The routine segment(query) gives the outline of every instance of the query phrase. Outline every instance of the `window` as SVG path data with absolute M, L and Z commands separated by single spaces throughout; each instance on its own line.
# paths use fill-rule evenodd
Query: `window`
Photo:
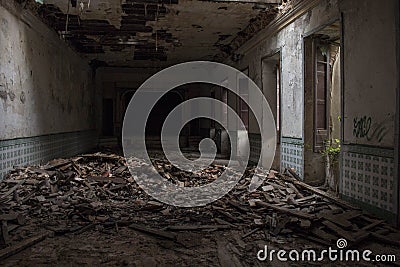
M 314 151 L 318 152 L 324 149 L 324 141 L 328 138 L 329 118 L 328 95 L 329 97 L 328 91 L 330 84 L 330 66 L 329 51 L 328 46 L 325 45 L 316 38 L 313 45 L 314 60 Z

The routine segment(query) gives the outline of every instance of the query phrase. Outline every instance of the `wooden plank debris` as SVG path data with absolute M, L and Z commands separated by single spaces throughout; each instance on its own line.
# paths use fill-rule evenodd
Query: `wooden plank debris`
M 250 231 L 242 236 L 242 239 L 246 239 L 245 238 L 250 236 L 260 230 L 261 229 L 257 227 L 257 228 L 254 229 Z
M 176 236 L 175 234 L 160 230 L 156 229 L 153 229 L 142 225 L 136 224 L 132 223 L 134 224 L 130 224 L 128 227 L 145 233 L 159 237 L 171 240 L 176 240 Z
M 394 240 L 383 235 L 376 233 L 371 233 L 370 236 L 380 242 L 382 242 L 386 244 L 398 247 L 400 247 L 400 241 L 398 240 Z
M 345 229 L 351 229 L 353 225 L 349 220 L 353 219 L 361 215 L 362 214 L 361 212 L 357 210 L 358 211 L 349 211 L 339 214 L 335 214 L 331 212 L 326 213 L 319 213 L 319 217 L 320 217 L 336 224 L 344 228 Z
M 295 210 L 284 208 L 271 204 L 264 202 L 260 200 L 255 203 L 260 206 L 270 208 L 283 213 L 293 215 L 293 216 L 301 218 L 311 220 L 313 220 L 317 217 L 314 215 L 312 215 Z
M 165 228 L 171 231 L 188 231 L 207 230 L 223 230 L 233 228 L 229 225 L 177 225 L 173 226 L 169 226 Z
M 245 175 L 228 195 L 210 205 L 193 209 L 178 209 L 156 201 L 146 194 L 136 183 L 129 170 L 135 175 L 152 176 L 155 168 L 168 182 L 183 186 L 199 186 L 213 182 L 223 171 L 231 171 L 226 166 L 214 164 L 195 173 L 185 172 L 174 166 L 162 157 L 153 157 L 154 168 L 138 158 L 126 158 L 113 154 L 95 153 L 72 158 L 54 160 L 43 166 L 35 166 L 19 167 L 10 172 L 0 184 L 0 221 L 3 225 L 2 246 L 13 244 L 19 239 L 18 234 L 33 225 L 38 224 L 43 228 L 48 229 L 59 235 L 79 235 L 87 231 L 119 231 L 121 227 L 127 227 L 168 241 L 164 242 L 176 241 L 176 237 L 198 231 L 234 231 L 244 239 L 256 238 L 258 230 L 268 238 L 281 239 L 286 236 L 301 236 L 320 244 L 335 242 L 339 237 L 344 237 L 353 245 L 374 239 L 380 242 L 397 245 L 389 240 L 399 232 L 383 221 L 362 213 L 358 208 L 320 189 L 316 188 L 288 175 L 253 167 L 248 167 Z M 253 173 L 264 182 L 253 192 L 247 191 Z M 235 249 L 230 245 L 225 247 L 230 252 Z M 237 175 L 233 170 L 230 175 Z
M 344 238 L 347 240 L 354 242 L 355 240 L 355 238 L 353 238 L 353 233 L 349 231 L 347 231 L 342 228 L 331 222 L 326 220 L 321 223 L 326 226 L 328 228 L 334 232 L 340 236 L 338 237 Z
M 287 216 L 288 217 L 285 217 L 281 218 L 277 224 L 277 225 L 273 231 L 271 233 L 276 236 L 276 235 L 280 234 L 280 233 L 286 226 L 286 224 L 290 222 L 291 218 Z
M 13 213 L 9 213 L 1 214 L 0 217 L 0 221 L 11 221 L 16 223 L 20 225 L 24 225 L 26 222 L 26 218 L 21 213 L 17 212 L 11 212 Z
M 0 260 L 3 260 L 24 250 L 42 241 L 48 237 L 50 233 L 43 233 L 45 234 L 40 234 L 36 236 L 31 237 L 18 243 L 14 245 L 1 250 L 0 251 Z
M 342 207 L 349 209 L 360 209 L 340 199 L 330 195 L 327 193 L 321 190 L 297 180 L 294 180 L 292 179 L 293 184 L 301 187 L 325 198 L 329 200 Z

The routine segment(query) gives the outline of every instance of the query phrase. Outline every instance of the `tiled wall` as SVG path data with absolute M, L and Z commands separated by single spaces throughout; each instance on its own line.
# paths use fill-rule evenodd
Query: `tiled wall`
M 40 164 L 58 157 L 69 157 L 89 150 L 93 148 L 97 145 L 97 136 L 95 131 L 82 131 L 80 132 L 76 132 L 56 134 L 33 137 L 8 140 L 0 140 L 0 179 L 2 179 L 13 166 L 21 166 L 29 164 Z
M 341 147 L 343 151 L 342 174 L 342 180 L 340 184 L 340 192 L 343 196 L 348 197 L 377 208 L 382 209 L 391 213 L 395 213 L 394 190 L 394 155 L 393 150 L 358 146 L 347 146 L 345 145 Z
M 282 137 L 281 142 L 281 170 L 284 170 L 286 168 L 294 168 L 299 175 L 299 176 L 303 178 L 304 168 L 304 160 L 303 151 L 304 145 L 302 140 L 296 138 Z

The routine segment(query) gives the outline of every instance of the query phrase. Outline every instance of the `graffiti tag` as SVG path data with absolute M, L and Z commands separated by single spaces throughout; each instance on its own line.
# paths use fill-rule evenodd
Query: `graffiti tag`
M 353 123 L 354 123 L 353 134 L 355 137 L 360 138 L 368 137 L 369 132 L 371 128 L 372 119 L 371 117 L 363 116 L 365 117 L 357 118 L 359 117 L 354 118 Z
M 365 116 L 361 117 L 355 117 L 353 121 L 353 135 L 357 138 L 365 138 L 369 141 L 375 139 L 379 142 L 381 142 L 385 137 L 388 131 L 385 125 L 387 121 L 377 124 L 372 124 L 372 118 L 370 117 Z

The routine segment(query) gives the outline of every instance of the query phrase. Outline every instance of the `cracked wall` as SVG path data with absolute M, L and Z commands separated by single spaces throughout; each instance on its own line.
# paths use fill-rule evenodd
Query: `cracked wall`
M 399 148 L 395 146 L 395 119 L 398 106 L 396 95 L 398 68 L 396 64 L 396 28 L 395 19 L 396 1 L 392 0 L 382 3 L 374 0 L 358 1 L 345 0 L 341 1 L 320 0 L 314 8 L 299 17 L 276 33 L 260 40 L 255 38 L 238 51 L 244 56 L 238 63 L 229 62 L 240 69 L 249 68 L 250 77 L 261 87 L 262 76 L 261 59 L 280 50 L 282 57 L 282 121 L 281 166 L 294 168 L 305 178 L 312 179 L 321 177 L 309 177 L 309 173 L 304 172 L 305 166 L 313 166 L 313 162 L 306 159 L 307 145 L 304 134 L 304 100 L 304 84 L 308 81 L 303 78 L 304 66 L 303 37 L 318 31 L 325 25 L 329 24 L 343 16 L 343 24 L 342 79 L 343 85 L 342 104 L 344 108 L 341 118 L 343 130 L 341 150 L 339 191 L 342 197 L 356 203 L 365 209 L 393 221 L 399 212 L 398 201 L 398 180 L 395 167 L 396 154 Z M 255 133 L 254 120 L 251 120 L 250 132 Z M 270 88 L 263 88 L 264 92 Z
M 95 128 L 95 107 L 94 103 L 96 96 L 92 82 L 92 71 L 86 61 L 82 59 L 65 44 L 58 36 L 35 17 L 26 11 L 3 1 L 0 5 L 0 88 L 0 140 L 43 135 L 57 133 L 87 130 Z
M 281 57 L 281 108 L 281 139 L 279 155 L 281 168 L 293 168 L 298 172 L 300 176 L 306 178 L 307 182 L 322 178 L 314 174 L 305 173 L 305 168 L 304 155 L 308 147 L 312 147 L 312 144 L 305 144 L 304 131 L 304 90 L 303 67 L 304 63 L 303 42 L 304 36 L 308 35 L 317 30 L 322 26 L 326 24 L 332 23 L 335 19 L 339 19 L 339 13 L 338 2 L 334 0 L 321 1 L 313 8 L 298 17 L 293 21 L 280 30 L 257 42 L 257 37 L 249 41 L 247 45 L 250 49 L 240 48 L 238 52 L 243 56 L 237 63 L 229 62 L 239 69 L 249 68 L 249 76 L 263 91 L 266 96 L 273 95 L 275 88 L 272 88 L 262 82 L 266 75 L 262 69 L 262 60 L 275 55 L 279 50 Z M 259 135 L 259 131 L 254 117 L 250 116 L 249 132 L 254 135 Z M 255 108 L 262 108 L 261 102 Z M 254 98 L 250 91 L 249 98 Z M 252 99 L 257 103 L 258 99 Z M 272 110 L 277 107 L 271 106 Z M 312 162 L 308 163 L 312 166 Z
M 350 1 L 342 1 L 340 8 L 343 13 L 344 39 L 344 60 L 343 64 L 344 86 L 343 90 L 344 114 L 344 138 L 342 148 L 342 161 L 340 191 L 343 196 L 390 220 L 394 221 L 399 212 L 398 187 L 398 175 L 395 170 L 395 158 L 399 148 L 395 146 L 395 118 L 399 107 L 396 101 L 396 90 L 398 90 L 398 67 L 396 63 L 396 35 L 395 13 L 396 9 L 396 0 L 388 0 L 383 3 L 371 0 L 356 2 Z
M 313 9 L 300 17 L 277 33 L 257 44 L 248 51 L 242 51 L 243 57 L 237 64 L 230 62 L 240 69 L 249 68 L 249 77 L 262 89 L 262 75 L 261 62 L 263 57 L 271 56 L 280 50 L 282 57 L 282 78 L 282 135 L 286 137 L 298 138 L 302 138 L 303 134 L 302 128 L 303 114 L 303 36 L 322 25 L 339 18 L 338 7 L 337 1 L 323 1 Z M 255 125 L 253 118 L 249 131 L 253 133 L 257 131 Z M 263 91 L 271 90 L 271 88 L 263 88 Z
M 361 2 L 356 5 L 350 1 L 343 1 L 341 8 L 344 13 L 344 27 L 346 31 L 344 41 L 345 53 L 344 64 L 345 104 L 344 131 L 345 143 L 393 148 L 394 144 L 394 121 L 396 110 L 396 79 L 397 75 L 396 58 L 396 50 L 395 19 L 394 15 L 395 1 L 385 1 L 385 4 L 370 0 Z

